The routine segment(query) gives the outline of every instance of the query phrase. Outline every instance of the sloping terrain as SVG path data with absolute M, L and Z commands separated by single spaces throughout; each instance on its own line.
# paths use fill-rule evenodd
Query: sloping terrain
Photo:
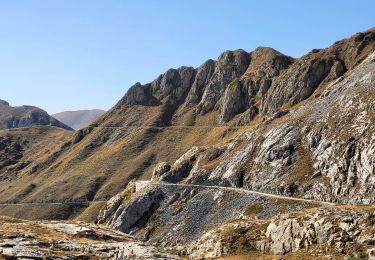
M 373 203 L 374 166 L 371 156 L 374 142 L 372 138 L 373 104 L 373 52 L 375 48 L 375 30 L 371 29 L 335 43 L 329 48 L 312 51 L 301 58 L 295 59 L 282 54 L 270 48 L 259 48 L 249 53 L 242 50 L 224 52 L 217 61 L 208 60 L 198 68 L 184 67 L 169 70 L 147 85 L 135 84 L 115 106 L 90 126 L 76 132 L 73 138 L 44 161 L 33 162 L 30 166 L 37 170 L 31 175 L 25 174 L 26 170 L 21 170 L 21 177 L 9 182 L 0 182 L 1 202 L 13 201 L 22 202 L 81 200 L 106 200 L 125 188 L 131 179 L 150 179 L 155 165 L 163 161 L 171 164 L 193 146 L 200 147 L 195 159 L 184 171 L 185 182 L 212 185 L 235 186 L 272 193 L 334 202 Z M 16 190 L 27 189 L 28 183 L 35 183 L 35 188 L 21 199 L 15 196 Z M 169 178 L 173 180 L 176 173 L 172 171 Z
M 86 110 L 70 111 L 66 111 L 54 114 L 52 116 L 61 122 L 76 130 L 78 130 L 89 125 L 106 112 L 103 110 L 97 109 L 93 109 L 91 110 Z
M 10 181 L 17 178 L 17 177 L 21 171 L 26 172 L 29 174 L 33 174 L 37 169 L 31 167 L 32 162 L 43 161 L 45 160 L 68 141 L 72 138 L 73 134 L 71 131 L 68 131 L 61 128 L 50 126 L 32 126 L 21 128 L 4 130 L 0 130 L 0 179 Z
M 43 110 L 39 108 L 31 106 L 26 106 L 14 107 L 10 106 L 8 102 L 0 100 L 0 129 L 7 129 L 24 127 L 38 125 L 47 125 L 59 127 L 68 130 L 73 130 L 70 127 L 62 123 L 49 115 Z

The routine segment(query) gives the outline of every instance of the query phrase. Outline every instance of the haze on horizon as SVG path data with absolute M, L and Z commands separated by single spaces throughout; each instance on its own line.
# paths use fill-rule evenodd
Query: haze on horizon
M 275 1 L 251 1 L 232 0 L 230 7 L 227 1 L 152 1 L 101 1 L 85 0 L 49 1 L 45 0 L 23 1 L 4 0 L 0 4 L 0 98 L 9 102 L 12 106 L 25 105 L 33 105 L 44 109 L 51 114 L 67 110 L 90 109 L 95 108 L 107 110 L 114 105 L 135 82 L 148 83 L 171 67 L 190 66 L 196 67 L 209 58 L 216 59 L 222 51 L 241 48 L 249 52 L 259 46 L 267 46 L 291 56 L 298 57 L 317 47 L 327 47 L 335 41 L 375 26 L 374 1 Z

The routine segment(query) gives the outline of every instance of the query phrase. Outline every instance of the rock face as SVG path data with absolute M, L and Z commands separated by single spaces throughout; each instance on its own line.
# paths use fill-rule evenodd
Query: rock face
M 266 234 L 267 240 L 258 242 L 257 245 L 261 250 L 268 250 L 277 254 L 285 254 L 289 252 L 294 252 L 303 248 L 309 248 L 316 244 L 323 246 L 335 247 L 339 251 L 344 251 L 349 249 L 354 244 L 360 245 L 364 247 L 363 252 L 367 252 L 367 248 L 371 248 L 374 240 L 375 236 L 371 231 L 371 227 L 374 222 L 374 217 L 373 212 L 357 212 L 348 210 L 326 209 L 321 209 L 315 213 L 305 215 L 302 220 L 299 218 L 293 218 L 286 216 L 271 222 L 267 228 Z
M 182 181 L 183 179 L 188 177 L 193 167 L 194 163 L 198 156 L 198 154 L 203 150 L 198 147 L 192 147 L 191 149 L 184 154 L 178 159 L 177 159 L 170 170 L 165 172 L 160 176 L 159 180 L 169 182 L 176 183 Z
M 132 190 L 128 186 L 128 190 L 124 193 L 118 195 L 113 198 L 107 203 L 106 207 L 100 214 L 98 220 L 99 223 L 105 223 L 109 225 L 113 228 L 120 231 L 128 233 L 130 232 L 132 228 L 135 228 L 137 223 L 147 220 L 152 214 L 157 206 L 157 205 L 162 198 L 163 194 L 160 189 L 153 189 L 145 191 L 143 193 L 132 200 L 131 197 Z
M 164 162 L 161 162 L 157 164 L 154 170 L 152 175 L 152 179 L 150 180 L 156 180 L 171 169 L 171 167 L 168 163 Z
M 278 76 L 281 72 L 289 67 L 293 63 L 293 59 L 278 52 L 270 48 L 260 47 L 250 54 L 251 62 L 244 75 L 239 79 L 232 81 L 226 90 L 223 97 L 223 103 L 221 109 L 221 122 L 225 123 L 232 119 L 236 115 L 246 112 L 244 115 L 248 117 L 242 123 L 248 123 L 259 113 L 259 109 L 256 104 L 264 101 L 267 93 L 272 84 L 273 79 Z
M 217 248 L 215 242 L 216 227 L 220 227 L 235 220 L 257 217 L 263 222 L 274 216 L 279 212 L 287 212 L 315 207 L 317 203 L 301 201 L 294 201 L 292 204 L 282 200 L 276 200 L 254 193 L 244 193 L 241 189 L 237 191 L 226 187 L 216 188 L 201 186 L 190 185 L 186 183 L 174 183 L 154 180 L 152 181 L 141 181 L 131 182 L 126 189 L 109 200 L 99 213 L 98 222 L 118 230 L 122 230 L 133 235 L 139 239 L 151 243 L 156 243 L 162 248 L 174 248 L 173 252 L 178 252 L 182 255 L 187 255 L 192 259 L 199 259 L 211 257 L 217 257 L 232 253 L 226 246 L 221 247 L 222 243 L 218 240 Z M 157 198 L 157 203 L 150 207 L 150 201 L 156 191 L 164 195 Z M 131 210 L 134 214 L 128 214 Z M 126 230 L 122 229 L 131 226 Z M 205 254 L 201 253 L 206 249 Z M 255 205 L 256 210 L 252 210 Z M 150 208 L 147 210 L 141 209 Z
M 51 116 L 55 118 L 66 125 L 76 130 L 78 130 L 84 127 L 88 126 L 106 112 L 104 110 L 96 109 L 91 109 L 93 110 L 89 110 L 67 111 L 54 114 Z
M 190 259 L 208 259 L 237 254 L 247 254 L 255 256 L 260 252 L 275 254 L 292 254 L 297 258 L 301 253 L 305 260 L 319 256 L 323 256 L 340 259 L 345 256 L 359 257 L 372 256 L 375 237 L 373 230 L 374 219 L 374 206 L 319 206 L 315 203 L 310 201 L 295 201 L 291 203 L 281 198 L 274 200 L 266 195 L 252 194 L 244 194 L 243 190 L 223 187 L 213 189 L 209 186 L 188 184 L 188 178 L 176 183 L 155 180 L 148 182 L 142 181 L 130 183 L 124 191 L 111 199 L 101 211 L 99 217 L 99 223 L 104 223 L 117 230 L 122 230 L 146 241 L 157 241 L 163 248 L 169 247 Z M 196 148 L 189 151 L 176 161 L 175 165 L 197 153 L 200 149 Z M 150 210 L 151 201 L 155 194 L 164 194 L 158 197 L 158 201 L 153 210 Z M 161 163 L 156 167 L 155 172 L 164 168 L 165 164 Z
M 59 127 L 68 130 L 73 130 L 73 129 L 50 116 L 44 111 L 36 107 L 29 106 L 15 107 L 11 107 L 7 101 L 0 100 L 0 129 L 5 129 L 25 127 L 29 126 L 38 125 L 49 125 Z

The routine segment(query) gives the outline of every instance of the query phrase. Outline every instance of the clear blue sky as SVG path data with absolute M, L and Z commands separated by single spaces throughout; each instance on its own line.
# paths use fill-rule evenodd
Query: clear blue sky
M 223 50 L 241 48 L 249 52 L 258 46 L 269 46 L 297 58 L 313 48 L 327 47 L 335 41 L 371 27 L 375 25 L 375 0 L 351 0 L 288 0 L 259 1 L 243 0 L 148 0 L 117 0 L 0 0 L 0 99 L 5 99 L 13 105 L 31 104 L 42 108 L 52 113 L 68 110 L 96 108 L 109 109 L 123 96 L 129 86 L 136 82 L 147 83 L 169 68 L 185 65 L 197 67 L 208 58 L 216 59 Z

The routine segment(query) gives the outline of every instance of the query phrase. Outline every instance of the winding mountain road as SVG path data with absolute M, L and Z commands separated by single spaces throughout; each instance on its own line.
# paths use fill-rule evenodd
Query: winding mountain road
M 319 204 L 332 206 L 337 204 L 329 202 L 320 201 L 308 199 L 292 197 L 285 196 L 268 193 L 255 191 L 242 188 L 233 187 L 215 186 L 202 185 L 194 184 L 174 183 L 162 182 L 140 181 L 136 181 L 137 190 L 148 185 L 161 186 L 166 186 L 187 187 L 198 188 L 209 189 L 213 189 L 229 191 L 241 193 L 258 195 L 273 198 L 287 200 L 307 202 Z

